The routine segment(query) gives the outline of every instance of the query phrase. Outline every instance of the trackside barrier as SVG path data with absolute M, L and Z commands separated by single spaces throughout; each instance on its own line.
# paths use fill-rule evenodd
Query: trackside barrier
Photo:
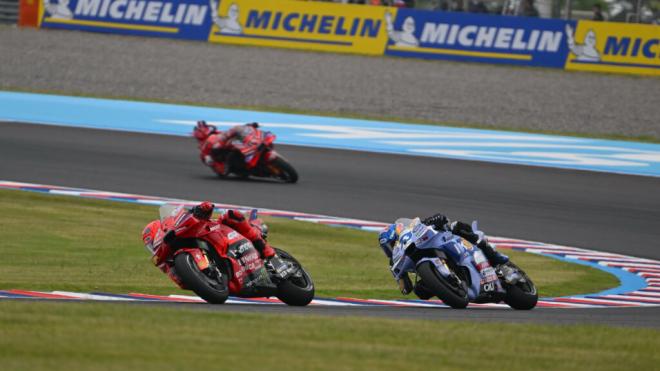
M 248 0 L 20 0 L 25 4 L 32 1 L 39 1 L 36 20 L 20 23 L 47 28 L 67 29 L 196 40 L 220 43 L 361 54 L 508 64 L 590 71 L 660 75 L 660 26 L 499 16 L 316 2 L 281 0 L 274 1 Z M 25 11 L 34 11 L 34 7 L 22 6 Z
M 234 0 L 229 2 L 222 1 L 219 8 L 219 16 L 215 17 L 209 40 L 213 42 L 290 48 L 321 51 L 342 52 L 376 55 L 382 55 L 387 41 L 384 16 L 387 8 L 380 7 L 316 2 L 293 1 Z
M 575 45 L 571 49 L 571 53 L 567 59 L 565 69 L 570 70 L 575 70 L 660 75 L 660 25 L 646 25 L 619 23 L 608 23 L 588 21 L 580 21 L 575 32 Z
M 17 21 L 19 13 L 19 0 L 0 0 L 0 23 L 14 23 Z

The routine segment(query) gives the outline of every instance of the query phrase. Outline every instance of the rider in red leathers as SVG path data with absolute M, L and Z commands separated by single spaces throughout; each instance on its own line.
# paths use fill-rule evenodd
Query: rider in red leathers
M 275 256 L 275 251 L 268 243 L 265 239 L 266 235 L 265 229 L 250 223 L 240 211 L 232 209 L 226 211 L 222 217 L 217 219 L 217 223 L 223 224 L 231 228 L 252 242 L 255 248 L 259 251 L 262 258 L 269 260 Z M 184 288 L 181 281 L 175 271 L 174 267 L 166 260 L 171 254 L 170 246 L 164 241 L 157 246 L 154 246 L 156 235 L 161 228 L 161 224 L 160 220 L 155 220 L 148 224 L 143 231 L 143 241 L 147 249 L 153 254 L 152 258 L 152 262 L 182 288 Z M 195 218 L 205 220 L 210 220 L 215 206 L 211 202 L 206 201 L 194 207 L 190 211 Z
M 204 121 L 198 121 L 196 126 L 193 131 L 193 136 L 197 139 L 200 151 L 200 160 L 220 175 L 225 176 L 229 174 L 231 165 L 236 166 L 241 163 L 237 153 L 227 151 L 228 143 L 236 139 L 240 141 L 254 133 L 258 127 L 258 123 L 250 123 L 243 125 L 237 125 L 224 132 L 220 131 L 213 125 L 209 125 Z

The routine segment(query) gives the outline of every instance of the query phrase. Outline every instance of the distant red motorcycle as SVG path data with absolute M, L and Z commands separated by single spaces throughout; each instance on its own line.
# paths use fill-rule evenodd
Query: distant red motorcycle
M 219 153 L 213 153 L 217 161 L 225 161 L 229 167 L 228 172 L 243 177 L 251 176 L 273 178 L 289 183 L 295 183 L 298 179 L 298 173 L 294 168 L 287 160 L 274 150 L 274 143 L 276 136 L 272 132 L 261 130 L 256 123 L 248 124 L 251 130 L 241 130 L 241 135 L 236 136 L 229 140 Z M 213 125 L 208 126 L 213 131 L 217 130 Z M 228 174 L 217 174 L 222 177 Z
M 154 263 L 166 265 L 165 269 L 173 280 L 182 288 L 191 290 L 209 303 L 220 304 L 225 302 L 230 294 L 239 297 L 276 297 L 286 304 L 296 306 L 304 306 L 310 303 L 314 296 L 314 285 L 310 276 L 301 265 L 291 254 L 276 248 L 277 255 L 265 262 L 251 242 L 233 229 L 217 221 L 198 219 L 189 211 L 180 206 L 165 205 L 160 208 L 160 219 L 151 223 L 145 230 L 144 241 L 153 252 L 158 251 L 154 256 Z M 254 225 L 262 225 L 262 221 L 256 217 L 256 209 L 251 213 L 250 222 Z

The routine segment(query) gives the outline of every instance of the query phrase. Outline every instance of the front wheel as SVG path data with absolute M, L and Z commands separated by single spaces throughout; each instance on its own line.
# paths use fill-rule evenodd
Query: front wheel
M 504 302 L 514 309 L 521 310 L 530 310 L 534 308 L 538 301 L 538 292 L 533 282 L 524 271 L 509 261 L 508 265 L 517 270 L 522 278 L 512 285 L 505 282 L 502 283 L 506 291 L 506 295 L 504 299 Z
M 183 282 L 185 287 L 189 288 L 199 296 L 206 301 L 213 304 L 221 304 L 225 302 L 229 295 L 228 284 L 226 272 L 223 272 L 212 263 L 209 268 L 203 271 L 200 270 L 191 254 L 187 253 L 181 253 L 176 256 L 174 261 L 176 272 Z
M 298 173 L 288 161 L 281 157 L 277 157 L 270 163 L 269 167 L 271 168 L 272 176 L 283 181 L 287 183 L 296 183 L 298 179 Z
M 279 249 L 275 249 L 279 257 L 285 262 L 294 266 L 298 270 L 283 281 L 278 284 L 278 292 L 277 297 L 283 302 L 292 306 L 306 306 L 313 300 L 315 292 L 314 285 L 310 275 L 305 270 L 302 266 L 291 254 Z
M 417 273 L 421 278 L 424 283 L 424 287 L 431 293 L 436 296 L 446 304 L 455 309 L 461 309 L 466 308 L 469 302 L 467 294 L 467 290 L 464 282 L 457 279 L 454 282 L 442 276 L 437 270 L 433 263 L 429 261 L 423 261 L 417 268 Z

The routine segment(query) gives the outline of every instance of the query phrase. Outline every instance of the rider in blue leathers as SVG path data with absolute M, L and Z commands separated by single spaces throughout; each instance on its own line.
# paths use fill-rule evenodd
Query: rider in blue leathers
M 490 245 L 485 237 L 482 233 L 476 233 L 469 224 L 459 221 L 451 221 L 444 215 L 439 213 L 421 220 L 423 224 L 433 227 L 437 231 L 448 231 L 456 235 L 461 237 L 480 248 L 492 266 L 496 267 L 500 265 L 505 264 L 509 261 L 508 257 L 496 251 L 492 245 Z M 390 268 L 392 265 L 392 251 L 399 237 L 398 233 L 401 232 L 396 230 L 396 224 L 391 224 L 382 231 L 379 236 L 379 243 L 384 252 L 389 259 Z M 414 287 L 408 276 L 404 275 L 403 282 L 399 282 L 402 293 L 407 295 L 414 290 L 415 294 L 422 299 L 427 299 L 431 296 L 423 286 L 423 282 L 419 282 Z

